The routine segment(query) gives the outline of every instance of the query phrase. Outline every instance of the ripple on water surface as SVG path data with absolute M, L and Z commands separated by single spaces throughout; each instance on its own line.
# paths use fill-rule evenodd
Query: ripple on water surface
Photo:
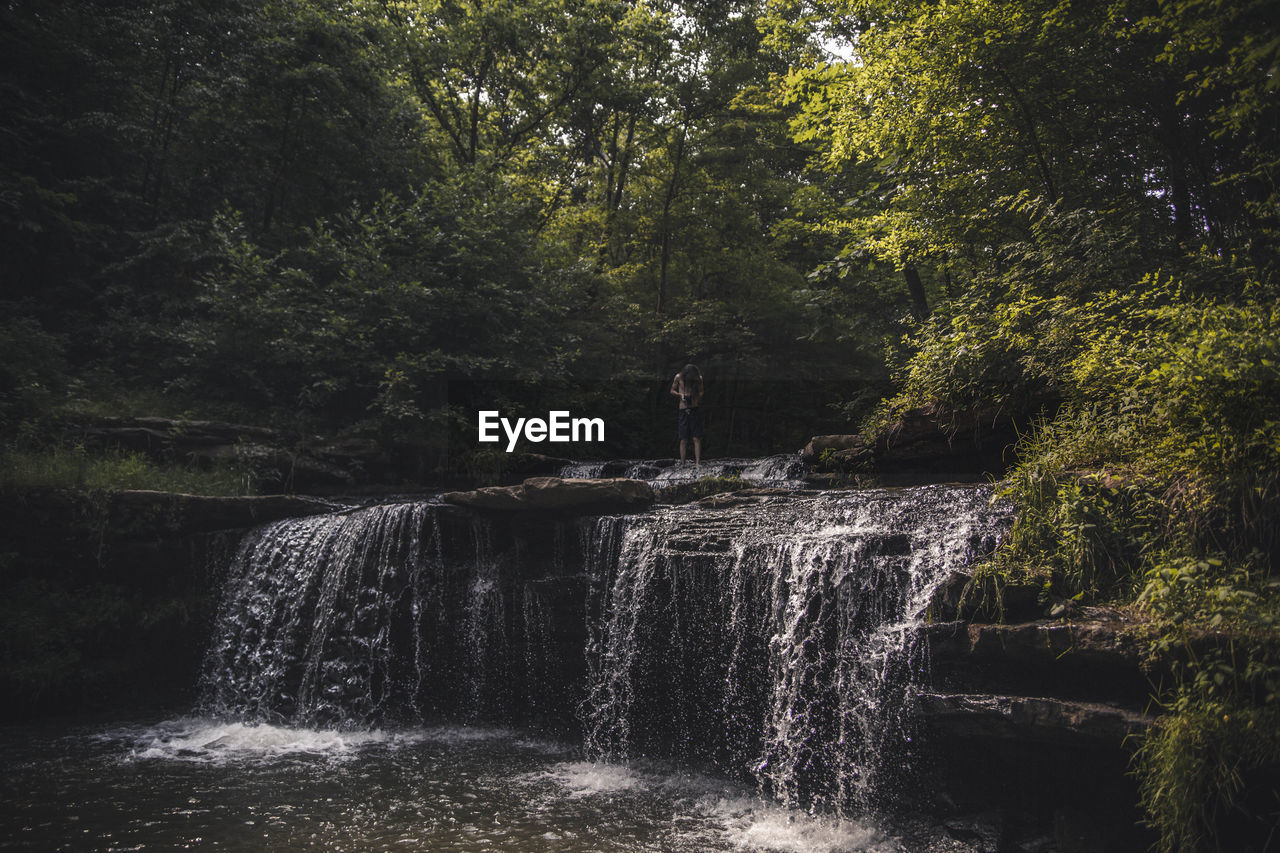
M 155 724 L 68 731 L 0 729 L 0 743 L 7 770 L 0 785 L 0 847 L 37 850 L 286 849 L 291 850 L 556 851 L 560 853 L 707 853 L 750 850 L 831 853 L 949 850 L 958 848 L 911 845 L 868 824 L 808 815 L 763 803 L 752 791 L 722 779 L 687 773 L 661 763 L 612 764 L 583 762 L 575 747 L 503 729 L 452 727 L 362 731 L 311 730 L 184 717 Z
M 683 849 L 696 850 L 712 842 L 719 842 L 723 849 L 785 851 L 797 853 L 839 853 L 843 851 L 885 852 L 903 849 L 876 828 L 863 823 L 809 815 L 772 806 L 732 783 L 702 775 L 683 773 L 658 763 L 635 763 L 630 765 L 584 762 L 561 762 L 536 775 L 537 780 L 553 783 L 571 799 L 603 797 L 638 800 L 650 795 L 678 805 L 673 820 L 674 832 L 672 838 Z

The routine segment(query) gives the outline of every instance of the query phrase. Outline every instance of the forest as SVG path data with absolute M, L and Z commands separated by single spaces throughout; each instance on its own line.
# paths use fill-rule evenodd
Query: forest
M 1156 695 L 1165 712 L 1134 760 L 1147 818 L 1165 851 L 1219 849 L 1221 826 L 1238 812 L 1280 819 L 1280 128 L 1280 6 L 1266 0 L 328 0 L 13 0 L 0 9 L 0 440 L 4 489 L 51 484 L 79 453 L 67 425 L 106 414 L 209 418 L 375 440 L 400 449 L 410 483 L 495 464 L 474 441 L 479 408 L 534 415 L 561 408 L 607 421 L 605 457 L 673 455 L 671 375 L 695 361 L 707 379 L 708 453 L 742 455 L 791 452 L 816 433 L 890 434 L 910 410 L 955 422 L 998 413 L 1028 424 L 1002 491 L 1019 510 L 1013 533 L 966 593 L 998 616 L 1007 585 L 1032 583 L 1055 600 L 1129 608 L 1144 615 L 1149 650 L 1196 649 Z

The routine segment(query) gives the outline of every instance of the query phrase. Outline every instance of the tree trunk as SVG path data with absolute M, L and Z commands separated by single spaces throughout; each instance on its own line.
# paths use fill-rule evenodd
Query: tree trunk
M 671 210 L 677 190 L 679 175 L 684 155 L 687 132 L 687 122 L 682 126 L 677 143 L 671 177 L 664 200 L 660 236 L 660 266 L 656 310 L 656 314 L 662 314 L 665 304 L 672 242 L 670 222 Z
M 912 304 L 913 313 L 917 319 L 923 319 L 928 316 L 929 310 L 925 290 L 920 276 L 917 269 L 909 265 L 904 267 L 903 272 Z

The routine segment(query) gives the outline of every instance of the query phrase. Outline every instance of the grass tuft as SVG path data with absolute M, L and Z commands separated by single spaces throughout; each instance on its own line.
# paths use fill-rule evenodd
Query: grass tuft
M 79 445 L 49 447 L 38 450 L 0 450 L 0 489 L 11 490 L 46 488 L 105 490 L 148 489 L 204 495 L 245 495 L 254 493 L 254 478 L 250 470 L 238 466 L 226 465 L 205 470 L 182 466 L 163 466 L 138 453 L 115 451 L 91 453 Z

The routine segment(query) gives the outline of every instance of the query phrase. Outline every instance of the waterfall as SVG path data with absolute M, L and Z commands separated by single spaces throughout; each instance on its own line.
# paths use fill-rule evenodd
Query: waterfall
M 404 631 L 404 614 L 396 612 L 406 586 L 432 590 L 436 585 L 419 583 L 435 543 L 430 516 L 411 504 L 276 522 L 255 530 L 244 541 L 228 572 L 222 605 L 202 680 L 202 706 L 210 710 L 246 718 L 315 724 L 373 717 L 387 701 L 393 668 L 405 665 L 389 652 L 394 635 Z M 409 619 L 427 609 L 429 595 L 412 599 Z M 421 677 L 422 651 L 420 647 L 407 664 Z
M 990 490 L 966 486 L 767 497 L 729 510 L 694 506 L 666 508 L 646 516 L 600 522 L 620 544 L 618 559 L 597 564 L 590 590 L 601 599 L 588 608 L 601 614 L 589 664 L 591 681 L 582 711 L 587 749 L 608 759 L 663 753 L 714 763 L 724 772 L 752 779 L 783 804 L 836 810 L 873 806 L 887 768 L 901 764 L 909 739 L 913 692 L 925 665 L 915 630 L 935 586 L 979 552 L 990 549 L 1008 521 L 1004 511 L 990 506 Z
M 560 660 L 565 631 L 550 624 L 552 606 L 565 598 L 554 577 L 545 577 L 547 565 L 525 566 L 517 542 L 495 543 L 499 533 L 491 522 L 424 501 L 274 522 L 249 533 L 232 561 L 201 681 L 200 710 L 216 716 L 275 723 L 356 727 L 393 722 L 416 722 L 435 717 L 518 720 L 547 711 L 547 697 L 559 695 L 546 676 L 549 671 L 573 672 L 573 663 Z M 569 631 L 569 645 L 580 646 L 581 631 Z
M 202 680 L 200 710 L 224 718 L 294 725 L 356 727 L 444 719 L 530 723 L 580 731 L 588 755 L 609 760 L 671 755 L 749 781 L 785 805 L 837 811 L 870 807 L 891 789 L 891 769 L 908 756 L 913 690 L 926 667 L 915 630 L 935 586 L 976 554 L 991 548 L 1009 521 L 986 487 L 934 487 L 754 495 L 725 506 L 673 505 L 644 514 L 554 521 L 517 516 L 489 517 L 431 502 L 391 504 L 264 525 L 246 536 L 230 565 Z

